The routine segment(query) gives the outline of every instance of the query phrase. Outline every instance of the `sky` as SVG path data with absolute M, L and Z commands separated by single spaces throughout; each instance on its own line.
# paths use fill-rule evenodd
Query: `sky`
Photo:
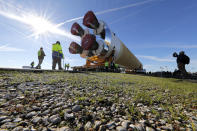
M 173 53 L 183 51 L 190 57 L 190 64 L 186 66 L 187 71 L 193 72 L 197 72 L 197 23 L 197 0 L 71 0 L 22 0 L 14 0 L 10 1 L 6 0 L 0 0 L 0 67 L 7 67 L 22 68 L 22 66 L 29 66 L 32 61 L 34 61 L 36 65 L 38 63 L 37 52 L 42 45 L 46 55 L 41 68 L 47 69 L 51 69 L 52 63 L 52 44 L 59 40 L 61 43 L 65 57 L 64 63 L 70 63 L 71 66 L 85 65 L 85 60 L 78 55 L 69 54 L 68 47 L 72 41 L 80 42 L 79 38 L 72 35 L 71 36 L 70 29 L 73 23 L 77 22 L 82 26 L 82 19 L 85 13 L 90 10 L 94 11 L 96 14 L 98 19 L 105 21 L 111 29 L 127 47 L 141 62 L 147 71 L 173 71 L 177 68 L 176 59 L 172 57 Z

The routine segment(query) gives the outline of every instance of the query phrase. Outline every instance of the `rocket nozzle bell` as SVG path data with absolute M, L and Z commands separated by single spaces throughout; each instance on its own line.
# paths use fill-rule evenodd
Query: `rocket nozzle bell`
M 90 34 L 87 34 L 83 37 L 81 45 L 84 50 L 94 50 L 98 49 L 98 45 L 99 46 L 97 42 L 96 41 L 96 37 L 94 35 Z
M 83 19 L 83 24 L 89 28 L 93 29 L 97 29 L 99 27 L 99 23 L 94 13 L 92 12 L 94 11 L 88 11 L 85 15 Z
M 82 48 L 80 45 L 75 42 L 71 42 L 69 49 L 69 52 L 72 54 L 81 54 L 83 49 Z
M 82 27 L 77 23 L 76 22 L 72 25 L 71 29 L 71 33 L 74 35 L 83 37 L 82 36 L 84 35 L 84 31 Z

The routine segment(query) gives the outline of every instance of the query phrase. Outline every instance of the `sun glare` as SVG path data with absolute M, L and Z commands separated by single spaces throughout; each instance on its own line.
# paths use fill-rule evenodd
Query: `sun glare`
M 32 27 L 34 31 L 34 33 L 38 33 L 41 34 L 46 32 L 49 31 L 50 28 L 54 26 L 47 20 L 41 17 L 37 17 L 32 15 L 29 17 L 30 22 L 29 20 L 29 23 Z
M 43 16 L 42 15 L 38 15 L 38 14 L 22 10 L 22 9 L 17 8 L 14 6 L 6 5 L 9 4 L 1 1 L 0 10 L 0 15 L 5 17 L 22 23 L 30 27 L 30 31 L 33 32 L 28 36 L 26 37 L 33 37 L 37 39 L 41 36 L 51 37 L 50 33 L 51 34 L 55 35 L 59 35 L 67 37 L 69 39 L 76 40 L 74 41 L 79 41 L 79 38 L 75 37 L 76 36 L 71 35 L 71 33 L 67 31 L 60 28 L 60 26 L 63 24 L 55 24 L 50 21 L 50 20 L 45 17 L 44 16 L 47 16 L 46 14 Z

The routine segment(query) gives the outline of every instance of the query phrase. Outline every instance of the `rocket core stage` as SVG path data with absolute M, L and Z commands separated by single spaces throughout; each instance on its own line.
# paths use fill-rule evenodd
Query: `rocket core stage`
M 95 15 L 92 11 L 88 11 L 85 15 L 83 19 L 83 25 L 91 29 L 93 29 L 94 34 L 90 34 L 88 29 L 84 30 L 78 23 L 74 23 L 71 28 L 71 33 L 74 35 L 81 37 L 81 45 L 80 45 L 75 42 L 70 43 L 69 52 L 72 54 L 80 54 L 81 57 L 87 59 L 86 66 L 88 62 L 89 65 L 104 65 L 105 61 L 113 62 L 122 66 L 123 66 L 128 69 L 135 70 L 141 70 L 143 67 L 141 63 L 129 50 L 118 38 L 109 28 L 106 23 L 102 21 L 97 19 Z

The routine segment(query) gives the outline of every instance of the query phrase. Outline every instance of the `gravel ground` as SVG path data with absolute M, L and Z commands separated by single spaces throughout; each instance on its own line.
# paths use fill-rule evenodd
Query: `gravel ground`
M 186 130 L 190 131 L 197 129 L 197 84 L 181 80 L 161 78 L 156 78 L 143 76 L 113 73 L 65 73 L 61 72 L 55 73 L 34 73 L 0 72 L 0 130 L 3 129 L 18 131 L 22 130 L 27 131 L 70 131 L 74 130 L 87 131 L 116 131 L 131 131 L 135 130 L 139 131 L 170 130 Z

